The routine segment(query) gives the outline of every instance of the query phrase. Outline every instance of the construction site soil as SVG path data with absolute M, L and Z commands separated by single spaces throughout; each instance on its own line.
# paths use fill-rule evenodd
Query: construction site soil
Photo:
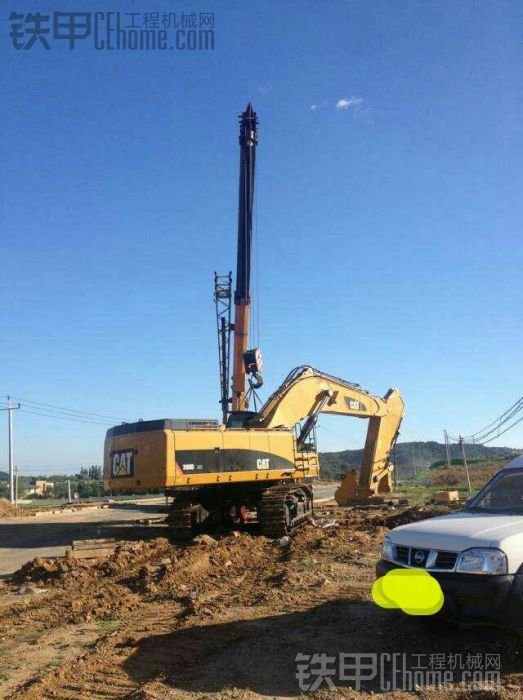
M 16 507 L 10 503 L 6 498 L 0 498 L 0 518 L 14 517 L 20 514 Z
M 455 505 L 405 509 L 343 509 L 325 506 L 316 513 L 316 522 L 301 529 L 290 542 L 272 541 L 251 531 L 201 535 L 186 543 L 170 541 L 166 529 L 148 539 L 118 542 L 113 554 L 106 560 L 34 559 L 0 585 L 0 697 L 17 699 L 136 698 L 293 698 L 308 694 L 321 698 L 365 697 L 380 691 L 380 677 L 364 683 L 359 691 L 338 677 L 306 692 L 298 686 L 296 655 L 326 654 L 338 658 L 340 653 L 393 653 L 413 655 L 472 653 L 501 655 L 502 686 L 472 690 L 456 685 L 446 691 L 428 688 L 388 693 L 388 697 L 506 698 L 522 695 L 521 639 L 516 631 L 453 627 L 445 621 L 428 625 L 399 611 L 378 608 L 369 596 L 380 545 L 390 527 L 451 511 Z

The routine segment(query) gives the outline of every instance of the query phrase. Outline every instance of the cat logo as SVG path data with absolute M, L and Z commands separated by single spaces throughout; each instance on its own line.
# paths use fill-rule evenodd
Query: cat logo
M 345 398 L 345 402 L 347 406 L 350 410 L 361 411 L 365 411 L 367 410 L 365 405 L 361 402 L 357 400 L 353 399 L 349 397 L 343 397 Z
M 128 451 L 114 452 L 112 454 L 112 470 L 111 472 L 112 478 L 117 478 L 130 477 L 134 476 L 134 458 L 135 450 L 126 450 Z
M 270 468 L 269 463 L 269 458 L 266 458 L 262 459 L 257 459 L 257 469 L 260 470 L 267 470 Z

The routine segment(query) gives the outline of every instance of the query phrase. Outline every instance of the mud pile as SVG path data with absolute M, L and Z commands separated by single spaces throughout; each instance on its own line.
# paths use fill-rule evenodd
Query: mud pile
M 95 619 L 108 620 L 127 615 L 145 603 L 160 601 L 173 606 L 173 615 L 218 618 L 231 606 L 268 606 L 273 610 L 278 610 L 325 591 L 341 587 L 350 588 L 356 598 L 367 594 L 380 546 L 389 529 L 397 525 L 449 512 L 449 506 L 391 509 L 338 511 L 336 518 L 320 518 L 317 526 L 310 525 L 300 529 L 289 542 L 274 541 L 250 532 L 234 532 L 221 536 L 200 535 L 186 544 L 163 537 L 148 541 L 120 542 L 108 559 L 37 558 L 27 563 L 13 575 L 12 580 L 17 587 L 33 587 L 48 590 L 47 616 L 50 621 L 84 622 Z M 358 571 L 366 572 L 367 582 L 358 579 Z
M 163 590 L 173 593 L 186 590 L 190 582 L 205 581 L 210 587 L 221 578 L 232 579 L 241 571 L 248 569 L 252 576 L 264 578 L 268 567 L 281 559 L 288 561 L 291 557 L 305 559 L 316 550 L 326 547 L 332 548 L 340 560 L 357 561 L 359 556 L 379 546 L 388 530 L 399 525 L 453 512 L 459 509 L 453 504 L 402 509 L 381 508 L 374 510 L 356 509 L 348 511 L 340 509 L 333 518 L 319 518 L 317 527 L 308 526 L 299 530 L 289 544 L 285 545 L 254 534 L 235 532 L 222 536 L 200 535 L 187 544 L 161 537 L 151 541 L 121 542 L 109 558 L 101 560 L 70 559 L 66 557 L 45 559 L 37 558 L 27 563 L 12 576 L 16 584 L 32 583 L 38 586 L 63 588 L 85 586 L 90 582 L 114 580 L 119 581 L 134 593 L 153 593 Z
M 376 508 L 356 507 L 349 509 L 328 507 L 318 508 L 316 512 L 321 516 L 319 521 L 331 519 L 341 526 L 356 531 L 360 530 L 372 532 L 378 527 L 384 527 L 390 529 L 402 525 L 438 516 L 445 515 L 463 510 L 463 503 L 446 503 L 444 504 L 433 504 L 424 506 L 406 507 L 385 506 Z
M 12 581 L 19 588 L 33 587 L 47 590 L 46 615 L 53 621 L 84 622 L 95 619 L 108 620 L 128 614 L 139 606 L 156 601 L 168 602 L 175 616 L 220 617 L 231 605 L 246 606 L 268 605 L 275 610 L 300 601 L 307 590 L 319 590 L 348 577 L 341 569 L 348 563 L 357 569 L 367 565 L 370 555 L 374 560 L 387 529 L 379 525 L 362 531 L 340 526 L 324 529 L 311 526 L 301 529 L 291 541 L 285 544 L 252 534 L 235 532 L 218 538 L 205 535 L 197 537 L 189 543 L 181 544 L 162 538 L 147 542 L 122 542 L 107 560 L 82 560 L 63 558 L 37 558 L 26 564 L 13 575 Z
M 36 558 L 27 563 L 11 576 L 15 583 L 33 583 L 40 585 L 67 587 L 73 581 L 77 583 L 110 577 L 116 578 L 124 573 L 130 573 L 141 564 L 155 558 L 160 557 L 166 552 L 170 553 L 172 548 L 167 539 L 159 538 L 151 542 L 122 542 L 115 548 L 115 552 L 107 559 L 75 559 L 66 557 L 48 558 Z
M 13 517 L 19 515 L 17 508 L 11 504 L 8 500 L 4 498 L 0 498 L 0 519 L 2 518 Z
M 4 518 L 21 517 L 26 517 L 34 515 L 39 511 L 33 507 L 25 508 L 17 508 L 13 505 L 5 498 L 0 498 L 0 520 Z
M 432 505 L 409 508 L 401 512 L 393 514 L 384 518 L 382 524 L 390 529 L 401 525 L 458 512 L 463 510 L 463 504 L 457 503 L 446 503 L 444 504 Z

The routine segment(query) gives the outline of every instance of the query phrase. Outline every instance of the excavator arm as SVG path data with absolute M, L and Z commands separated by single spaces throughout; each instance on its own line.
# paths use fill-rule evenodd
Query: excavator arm
M 391 476 L 394 466 L 389 459 L 398 434 L 404 411 L 404 402 L 398 390 L 391 388 L 383 398 L 372 395 L 356 384 L 331 376 L 311 367 L 303 366 L 294 369 L 266 402 L 256 417 L 248 425 L 253 428 L 274 429 L 280 428 L 293 429 L 298 423 L 302 426 L 297 439 L 298 449 L 302 447 L 321 413 L 344 415 L 368 419 L 369 424 L 359 477 L 353 472 L 347 473 L 335 495 L 337 502 L 344 506 L 350 502 L 365 500 L 380 493 L 389 493 L 393 490 Z

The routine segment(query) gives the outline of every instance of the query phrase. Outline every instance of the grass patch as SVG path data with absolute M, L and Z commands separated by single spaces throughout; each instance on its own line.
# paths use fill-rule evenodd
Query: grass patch
M 120 629 L 124 626 L 124 622 L 120 620 L 96 620 L 96 624 L 102 629 L 108 631 L 115 631 Z

